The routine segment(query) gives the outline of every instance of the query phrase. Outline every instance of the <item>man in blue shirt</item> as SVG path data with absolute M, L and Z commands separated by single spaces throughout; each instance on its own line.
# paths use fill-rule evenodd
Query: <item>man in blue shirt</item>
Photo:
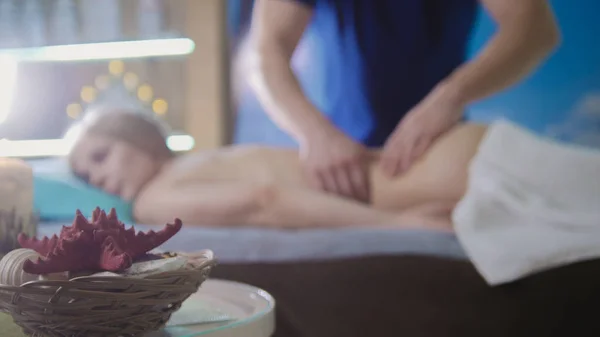
M 520 80 L 542 62 L 558 43 L 558 29 L 547 0 L 256 0 L 250 33 L 254 51 L 254 65 L 251 76 L 253 86 L 266 111 L 279 126 L 289 132 L 300 143 L 301 157 L 311 182 L 317 188 L 364 201 L 370 199 L 364 147 L 382 147 L 381 168 L 391 176 L 401 173 L 428 148 L 432 141 L 459 121 L 467 104 L 502 90 Z M 311 63 L 324 73 L 322 90 L 317 99 L 309 100 L 290 67 L 290 61 L 298 43 L 307 28 L 314 32 L 315 44 L 310 51 Z M 466 48 L 479 1 L 495 20 L 498 27 L 496 34 L 472 61 L 465 62 Z

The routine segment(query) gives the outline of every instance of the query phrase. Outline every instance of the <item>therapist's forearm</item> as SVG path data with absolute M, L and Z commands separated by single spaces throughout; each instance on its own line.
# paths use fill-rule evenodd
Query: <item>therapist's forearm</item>
M 251 72 L 251 83 L 266 112 L 278 126 L 285 130 L 301 143 L 307 142 L 315 133 L 322 132 L 334 128 L 328 119 L 308 100 L 291 68 L 288 55 L 275 47 L 263 48 L 255 53 L 255 59 Z
M 447 95 L 459 105 L 464 106 L 510 87 L 523 79 L 545 60 L 559 43 L 559 34 L 555 25 L 550 23 L 542 23 L 536 26 L 536 22 L 531 21 L 509 27 L 501 28 L 478 55 L 472 60 L 462 65 L 456 70 L 435 89 L 443 95 Z

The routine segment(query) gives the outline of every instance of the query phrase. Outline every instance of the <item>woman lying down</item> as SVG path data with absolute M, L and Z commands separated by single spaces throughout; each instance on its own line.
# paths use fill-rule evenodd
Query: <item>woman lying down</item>
M 451 211 L 467 192 L 468 180 L 477 174 L 467 172 L 474 156 L 485 157 L 485 151 L 478 151 L 482 140 L 492 141 L 489 134 L 494 128 L 469 123 L 456 126 L 437 140 L 420 160 L 405 174 L 393 179 L 387 178 L 378 168 L 377 150 L 373 152 L 370 176 L 372 189 L 370 203 L 366 204 L 311 189 L 302 173 L 297 152 L 293 149 L 258 146 L 232 146 L 219 149 L 176 156 L 168 148 L 160 125 L 148 117 L 129 111 L 110 111 L 91 113 L 77 126 L 69 161 L 75 174 L 107 192 L 132 201 L 135 221 L 148 224 L 163 224 L 177 217 L 190 224 L 225 226 L 245 225 L 259 227 L 298 228 L 366 226 L 452 230 Z M 508 172 L 525 164 L 544 169 L 543 165 L 552 165 L 553 154 L 543 152 L 533 157 L 524 154 L 521 162 L 502 162 L 489 165 L 498 171 L 503 164 Z M 528 184 L 537 184 L 539 171 L 525 177 Z M 561 175 L 546 176 L 542 184 L 557 183 Z M 530 142 L 543 141 L 522 131 L 517 131 Z M 517 143 L 516 148 L 528 148 L 515 137 L 508 137 Z M 515 182 L 519 182 L 519 176 L 507 174 Z

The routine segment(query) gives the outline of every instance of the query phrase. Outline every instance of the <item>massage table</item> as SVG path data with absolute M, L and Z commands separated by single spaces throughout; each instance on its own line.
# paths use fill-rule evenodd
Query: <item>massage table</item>
M 600 331 L 597 308 L 600 303 L 600 261 L 594 260 L 570 265 L 539 273 L 508 284 L 492 287 L 487 284 L 469 261 L 455 236 L 451 234 L 424 231 L 359 229 L 313 230 L 293 231 L 244 228 L 208 228 L 188 226 L 161 248 L 172 251 L 210 249 L 218 256 L 219 264 L 211 273 L 211 277 L 239 281 L 263 288 L 276 298 L 276 337 L 368 337 L 373 336 L 442 337 L 446 336 L 459 337 L 503 337 L 596 336 Z M 59 232 L 62 223 L 41 223 L 38 234 L 49 235 Z M 138 225 L 139 230 L 148 228 Z

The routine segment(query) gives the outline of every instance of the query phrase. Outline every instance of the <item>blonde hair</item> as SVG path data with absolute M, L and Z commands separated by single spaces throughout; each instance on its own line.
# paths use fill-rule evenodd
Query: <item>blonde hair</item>
M 167 130 L 165 126 L 159 121 L 146 114 L 134 110 L 106 108 L 101 108 L 87 112 L 84 118 L 67 132 L 65 138 L 70 141 L 72 149 L 76 144 L 78 140 L 87 134 L 91 134 L 114 139 L 126 142 L 149 154 L 158 159 L 165 159 L 173 156 L 173 152 L 168 147 L 166 142 Z

